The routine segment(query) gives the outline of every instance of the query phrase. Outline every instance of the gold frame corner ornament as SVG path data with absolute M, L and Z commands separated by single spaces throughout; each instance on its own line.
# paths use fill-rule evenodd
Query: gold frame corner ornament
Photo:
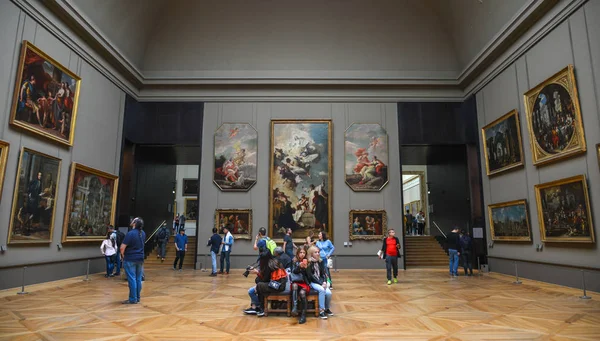
M 488 205 L 488 215 L 490 230 L 490 236 L 493 241 L 503 241 L 526 242 L 532 242 L 532 233 L 530 221 L 529 211 L 526 199 L 520 199 L 516 200 Z M 528 236 L 524 237 L 512 236 L 496 236 L 495 232 L 495 228 L 492 213 L 493 209 L 514 206 L 518 205 L 523 205 L 525 209 L 525 215 L 526 219 Z
M 499 174 L 509 170 L 524 166 L 524 158 L 522 138 L 520 122 L 518 109 L 514 109 L 481 128 L 481 132 L 485 161 L 486 171 L 487 177 Z M 489 161 L 489 157 L 487 145 L 487 140 L 485 131 L 490 128 L 504 121 L 509 119 L 513 114 L 515 118 L 516 129 L 517 133 L 517 141 L 521 159 L 520 161 L 504 167 L 497 169 L 493 171 L 490 171 Z
M 71 208 L 72 200 L 72 196 L 74 188 L 75 172 L 79 170 L 98 176 L 106 178 L 113 181 L 113 188 L 111 213 L 110 220 L 111 224 L 115 224 L 117 197 L 118 193 L 119 177 L 115 175 L 99 170 L 90 167 L 73 161 L 70 167 L 69 180 L 64 215 L 61 242 L 64 243 L 76 243 L 95 242 L 104 240 L 107 236 L 67 236 L 69 222 L 69 218 L 72 212 Z
M 82 78 L 51 57 L 29 41 L 23 39 L 22 43 L 18 67 L 16 77 L 15 86 L 9 120 L 9 125 L 13 126 L 43 137 L 66 146 L 72 147 L 74 143 L 75 132 L 81 85 Z M 31 50 L 35 53 L 73 79 L 76 83 L 76 88 L 74 92 L 73 107 L 69 133 L 69 137 L 65 139 L 55 136 L 36 127 L 32 127 L 16 120 L 17 109 L 18 101 L 21 89 L 22 79 L 26 54 L 27 50 Z
M 532 154 L 533 165 L 541 166 L 578 155 L 586 152 L 586 147 L 585 134 L 583 125 L 580 105 L 578 97 L 578 93 L 574 71 L 574 66 L 570 64 L 564 68 L 548 78 L 524 94 L 524 100 L 529 137 Z M 572 140 L 569 145 L 565 150 L 553 155 L 546 152 L 539 146 L 533 127 L 532 118 L 533 107 L 540 92 L 550 84 L 556 84 L 563 87 L 567 92 L 571 98 L 573 104 L 574 118 L 574 130 Z M 577 143 L 571 146 L 574 140 Z
M 251 208 L 247 209 L 233 209 L 223 208 L 221 209 L 215 209 L 214 218 L 214 227 L 217 228 L 219 234 L 219 215 L 223 213 L 242 214 L 248 213 L 248 234 L 232 234 L 235 239 L 252 240 L 253 222 L 253 213 Z
M 388 232 L 387 217 L 387 212 L 384 210 L 373 210 L 359 209 L 355 210 L 349 210 L 349 240 L 381 240 L 386 237 Z M 354 235 L 353 232 L 353 227 L 352 227 L 354 219 L 354 214 L 382 214 L 382 235 Z

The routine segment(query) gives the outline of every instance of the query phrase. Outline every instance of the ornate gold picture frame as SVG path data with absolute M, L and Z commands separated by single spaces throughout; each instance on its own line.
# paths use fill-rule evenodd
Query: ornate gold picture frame
M 388 136 L 386 131 L 379 123 L 353 123 L 345 130 L 345 163 L 344 168 L 346 184 L 354 191 L 361 192 L 379 192 L 386 186 L 389 181 L 388 170 L 389 157 L 388 156 Z
M 351 210 L 349 213 L 349 230 L 350 240 L 382 240 L 387 234 L 387 215 L 385 210 Z
M 106 238 L 108 225 L 115 225 L 116 205 L 118 190 L 118 177 L 108 173 L 77 163 L 71 164 L 66 206 L 63 224 L 62 242 L 80 242 L 101 241 Z
M 595 243 L 593 224 L 589 199 L 587 183 L 585 175 L 579 175 L 542 184 L 535 185 L 536 200 L 537 206 L 541 237 L 542 241 L 547 242 Z
M 215 229 L 217 227 L 218 233 L 222 233 L 222 231 L 225 226 L 229 226 L 231 232 L 235 239 L 252 239 L 251 232 L 252 234 L 252 209 L 215 209 Z
M 2 198 L 2 193 L 4 181 L 7 162 L 10 146 L 8 142 L 0 140 L 0 203 Z
M 485 126 L 481 130 L 486 166 L 486 171 L 488 176 L 494 175 L 518 167 L 523 166 L 523 155 L 522 142 L 518 111 L 513 110 Z
M 586 143 L 584 133 L 573 65 L 568 66 L 552 76 L 534 88 L 525 93 L 524 97 L 532 155 L 534 165 L 543 165 L 580 154 L 586 152 Z
M 529 219 L 529 214 L 526 199 L 500 203 L 488 205 L 488 214 L 492 241 L 515 241 L 528 242 L 532 241 L 531 230 Z

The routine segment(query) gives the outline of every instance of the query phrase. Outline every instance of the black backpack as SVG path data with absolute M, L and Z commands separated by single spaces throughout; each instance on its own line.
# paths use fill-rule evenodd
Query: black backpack
M 125 235 L 124 233 L 118 230 L 115 230 L 116 236 L 116 242 L 118 247 L 120 247 L 124 239 Z
M 166 229 L 164 228 L 165 227 L 161 228 L 158 234 L 158 238 L 159 240 L 163 240 L 166 239 L 167 235 L 166 233 Z

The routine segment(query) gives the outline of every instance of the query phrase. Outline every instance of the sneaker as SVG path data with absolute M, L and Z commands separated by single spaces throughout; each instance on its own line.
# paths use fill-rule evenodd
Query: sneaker
M 391 285 L 392 283 L 391 279 L 390 281 L 389 279 L 387 282 L 387 285 Z
M 173 270 L 176 271 L 178 269 L 175 267 L 173 267 Z
M 257 314 L 257 310 L 258 309 L 254 308 L 251 307 L 243 311 L 246 314 L 254 315 Z
M 319 314 L 319 318 L 324 319 L 328 319 L 328 318 L 324 311 L 321 311 Z
M 263 317 L 265 315 L 264 310 L 260 309 L 259 308 L 256 312 L 256 315 L 259 317 Z
M 394 283 L 398 283 L 398 282 L 397 278 L 394 278 L 393 281 Z
M 182 272 L 182 269 L 181 268 L 177 271 Z
M 212 273 L 208 276 L 215 277 L 217 276 L 217 273 Z
M 137 302 L 132 302 L 128 300 L 126 300 L 124 301 L 120 302 L 123 304 L 137 304 Z
M 327 309 L 323 312 L 329 316 L 333 316 L 335 314 L 329 309 Z

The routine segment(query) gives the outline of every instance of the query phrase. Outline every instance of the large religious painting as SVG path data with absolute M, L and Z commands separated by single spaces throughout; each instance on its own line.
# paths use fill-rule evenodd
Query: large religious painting
M 198 190 L 198 179 L 194 178 L 184 178 L 182 181 L 182 196 L 197 196 L 199 191 Z
M 350 240 L 382 240 L 387 233 L 387 216 L 385 210 L 351 210 L 349 213 L 349 224 Z
M 554 181 L 548 183 L 535 185 L 536 198 L 540 229 L 542 242 L 573 242 L 594 243 L 594 234 L 592 218 L 590 208 L 587 184 L 585 175 L 580 175 L 569 178 Z
M 493 204 L 488 206 L 488 211 L 492 240 L 497 241 L 531 241 L 532 239 L 526 200 L 517 200 L 515 201 Z
M 569 65 L 525 94 L 525 101 L 533 160 L 534 165 L 540 165 L 552 162 L 585 152 L 586 145 L 573 67 Z
M 74 162 L 71 166 L 64 221 L 63 226 L 62 242 L 73 242 L 102 241 L 106 236 L 108 226 L 115 224 L 116 202 L 118 183 L 118 177 Z
M 28 41 L 23 41 L 10 119 L 10 124 L 69 146 L 73 145 L 78 100 L 81 80 L 78 76 L 47 55 Z
M 4 178 L 5 174 L 7 161 L 9 150 L 9 143 L 4 141 L 0 140 L 0 201 L 2 198 L 2 191 L 4 182 Z
M 223 228 L 227 227 L 234 237 L 236 239 L 251 239 L 252 227 L 252 209 L 217 209 L 215 212 L 215 226 L 219 233 L 223 233 Z
M 186 222 L 196 222 L 199 209 L 198 211 L 198 199 L 196 198 L 185 198 L 184 205 L 184 215 L 186 219 Z
M 59 182 L 61 160 L 55 157 L 31 150 L 27 148 L 22 148 L 20 155 L 11 213 L 8 240 L 8 244 L 51 243 L 55 218 L 58 180 Z
M 354 191 L 380 191 L 388 182 L 388 137 L 386 131 L 378 124 L 371 124 L 355 123 L 349 126 L 345 133 L 345 183 Z
M 213 181 L 218 188 L 222 191 L 247 191 L 256 183 L 257 175 L 257 161 L 258 135 L 256 129 L 251 125 L 247 123 L 223 123 L 216 131 L 214 135 L 214 166 Z
M 500 173 L 523 165 L 522 141 L 521 137 L 519 119 L 517 110 L 513 110 L 482 128 L 482 136 L 486 165 L 486 170 L 488 176 Z
M 287 228 L 291 228 L 293 232 L 292 237 L 302 239 L 312 233 L 317 234 L 321 230 L 326 231 L 331 239 L 333 230 L 332 225 L 332 124 L 331 120 L 271 120 L 269 211 L 269 232 L 271 237 L 279 239 L 283 237 Z

